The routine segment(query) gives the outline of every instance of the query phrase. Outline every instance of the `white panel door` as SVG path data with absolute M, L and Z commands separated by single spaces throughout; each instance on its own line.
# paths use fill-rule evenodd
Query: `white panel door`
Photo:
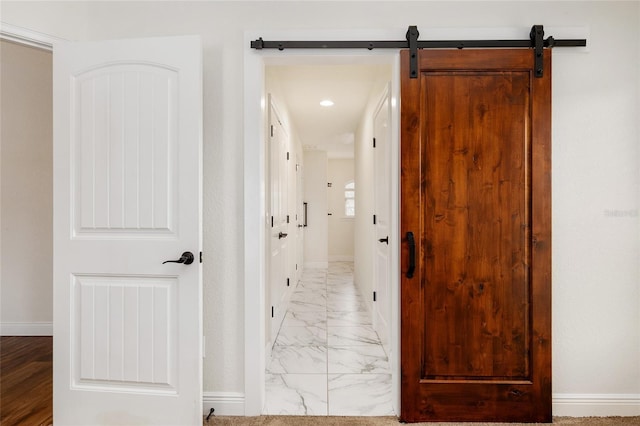
M 302 158 L 296 155 L 296 234 L 296 263 L 297 267 L 296 272 L 296 283 L 301 280 L 304 262 L 304 216 L 303 171 Z
M 288 137 L 276 108 L 271 98 L 269 98 L 269 132 L 268 139 L 269 161 L 268 167 L 269 173 L 269 222 L 267 226 L 267 233 L 269 245 L 269 305 L 267 309 L 271 316 L 269 342 L 273 344 L 283 319 L 286 312 L 285 302 L 287 294 L 288 249 L 289 233 L 287 219 L 288 197 L 288 182 L 287 153 Z
M 374 115 L 374 136 L 375 140 L 374 159 L 374 198 L 376 218 L 375 222 L 374 277 L 374 290 L 376 294 L 376 300 L 373 305 L 374 309 L 373 323 L 383 345 L 389 354 L 390 347 L 391 297 L 391 278 L 390 274 L 391 266 L 390 248 L 389 243 L 392 230 L 390 224 L 391 186 L 390 142 L 391 138 L 391 108 L 388 88 L 382 98 L 381 102 Z
M 198 37 L 167 38 L 60 44 L 54 47 L 54 424 L 59 425 L 202 425 L 202 381 L 201 234 L 202 78 L 201 43 Z M 181 258 L 182 252 L 191 252 L 196 259 L 190 264 L 162 262 Z

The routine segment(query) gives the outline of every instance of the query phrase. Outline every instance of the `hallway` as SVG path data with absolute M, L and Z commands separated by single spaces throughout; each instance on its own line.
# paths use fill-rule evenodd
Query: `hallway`
M 353 262 L 331 262 L 328 269 L 316 269 L 306 270 L 290 300 L 286 314 L 273 348 L 271 359 L 267 361 L 265 414 L 361 416 L 385 416 L 394 414 L 391 402 L 391 376 L 387 356 L 371 323 L 371 316 L 353 281 Z

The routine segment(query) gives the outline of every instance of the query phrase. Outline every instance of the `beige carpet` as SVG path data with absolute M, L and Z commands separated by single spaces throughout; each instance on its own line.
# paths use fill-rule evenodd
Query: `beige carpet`
M 364 417 L 302 416 L 276 416 L 240 417 L 212 416 L 208 422 L 204 420 L 203 426 L 311 426 L 320 424 L 324 425 L 341 426 L 396 426 L 401 425 L 395 417 Z M 555 417 L 553 423 L 555 425 L 617 426 L 640 426 L 640 417 Z M 434 426 L 460 426 L 464 425 L 473 426 L 505 425 L 505 423 L 413 423 L 413 425 Z M 508 425 L 531 425 L 533 424 L 512 423 Z

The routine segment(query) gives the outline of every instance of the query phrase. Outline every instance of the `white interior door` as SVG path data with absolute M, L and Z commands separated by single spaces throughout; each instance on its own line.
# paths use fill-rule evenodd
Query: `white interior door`
M 269 213 L 270 219 L 267 225 L 267 234 L 269 238 L 269 305 L 267 309 L 271 316 L 269 342 L 273 344 L 285 314 L 285 301 L 287 293 L 288 248 L 289 234 L 287 219 L 288 195 L 288 183 L 287 154 L 288 136 L 271 98 L 269 104 L 269 133 L 268 137 L 269 151 Z
M 303 172 L 302 158 L 296 156 L 296 223 L 296 262 L 297 266 L 296 273 L 296 283 L 301 279 L 304 262 L 304 213 Z
M 374 289 L 377 300 L 373 303 L 374 311 L 373 324 L 386 350 L 390 354 L 391 295 L 391 259 L 390 255 L 391 251 L 389 245 L 392 229 L 390 225 L 391 185 L 390 141 L 391 137 L 391 108 L 389 91 L 387 88 L 374 115 L 374 136 L 375 140 L 374 159 L 374 177 L 375 229 L 374 272 Z
M 290 151 L 291 149 L 290 140 L 287 140 L 286 153 L 287 183 L 287 204 L 286 219 L 288 232 L 288 268 L 287 277 L 289 285 L 288 290 L 293 290 L 297 282 L 297 235 L 296 220 L 297 188 L 296 161 L 295 153 Z
M 54 424 L 59 425 L 175 425 L 202 424 L 202 413 L 201 202 L 202 90 L 201 42 L 198 37 L 167 38 L 62 44 L 54 46 Z M 162 263 L 180 258 L 183 252 L 192 252 L 194 263 Z

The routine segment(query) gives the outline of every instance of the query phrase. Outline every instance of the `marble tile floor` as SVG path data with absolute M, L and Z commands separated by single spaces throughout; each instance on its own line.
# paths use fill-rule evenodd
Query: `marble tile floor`
M 271 359 L 267 361 L 265 414 L 274 415 L 386 416 L 394 415 L 391 400 L 391 376 L 388 363 L 388 358 L 372 325 L 370 314 L 363 299 L 353 281 L 353 262 L 331 262 L 328 269 L 314 269 L 305 271 L 292 296 L 284 319 L 272 351 Z

